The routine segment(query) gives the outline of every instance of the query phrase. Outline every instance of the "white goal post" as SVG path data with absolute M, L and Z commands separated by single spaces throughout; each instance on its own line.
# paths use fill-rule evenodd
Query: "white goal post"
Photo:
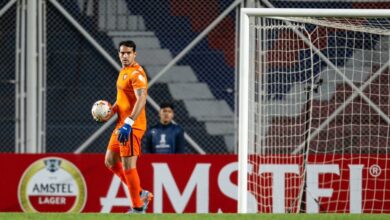
M 315 213 L 319 212 L 390 213 L 390 194 L 386 191 L 390 184 L 390 155 L 390 60 L 390 10 L 372 9 L 306 9 L 242 8 L 240 20 L 239 97 L 238 156 L 238 213 L 254 212 L 293 213 L 302 212 Z

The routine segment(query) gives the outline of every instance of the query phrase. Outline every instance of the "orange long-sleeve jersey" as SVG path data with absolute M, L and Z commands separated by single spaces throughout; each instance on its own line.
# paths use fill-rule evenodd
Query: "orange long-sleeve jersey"
M 148 88 L 148 84 L 146 75 L 142 67 L 138 63 L 134 63 L 134 64 L 128 67 L 123 68 L 119 73 L 117 81 L 117 96 L 116 103 L 117 107 L 118 119 L 116 124 L 116 128 L 120 128 L 124 124 L 124 120 L 131 114 L 135 103 L 137 99 L 135 95 L 134 90 L 142 88 L 146 89 Z M 132 127 L 136 129 L 146 130 L 147 122 L 146 117 L 145 106 L 141 112 L 136 119 Z

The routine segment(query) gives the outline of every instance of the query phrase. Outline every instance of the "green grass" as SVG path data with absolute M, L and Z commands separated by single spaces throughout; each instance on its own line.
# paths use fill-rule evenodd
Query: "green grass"
M 390 215 L 382 214 L 309 214 L 111 214 L 89 213 L 76 214 L 56 213 L 0 213 L 0 220 L 123 220 L 129 220 L 133 219 L 142 220 L 237 220 L 252 220 L 256 219 L 267 220 L 320 220 L 341 220 L 345 219 L 360 220 L 390 220 Z

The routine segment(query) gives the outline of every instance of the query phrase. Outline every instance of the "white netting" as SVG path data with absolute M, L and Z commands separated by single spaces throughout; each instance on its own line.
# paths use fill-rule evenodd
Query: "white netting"
M 341 19 L 336 17 L 322 18 L 312 18 L 308 17 L 302 18 L 296 18 L 292 17 L 288 18 L 283 18 L 281 17 L 277 20 L 284 20 L 288 22 L 290 21 L 299 22 L 303 22 L 307 24 L 311 24 L 318 25 L 322 27 L 334 28 L 338 29 L 347 30 L 358 32 L 377 34 L 386 35 L 390 35 L 390 31 L 389 28 L 390 24 L 390 20 L 385 18 L 379 19 L 367 19 L 363 18 L 351 19 Z
M 387 163 L 388 159 L 390 124 L 390 95 L 389 54 L 389 19 L 307 18 L 268 18 L 252 17 L 250 21 L 250 56 L 252 61 L 249 68 L 250 85 L 249 106 L 249 124 L 248 159 L 250 166 L 248 179 L 250 195 L 249 201 L 257 201 L 257 205 L 248 203 L 249 211 L 267 212 L 390 212 L 390 198 L 386 188 L 390 187 L 390 182 L 386 176 L 390 174 Z

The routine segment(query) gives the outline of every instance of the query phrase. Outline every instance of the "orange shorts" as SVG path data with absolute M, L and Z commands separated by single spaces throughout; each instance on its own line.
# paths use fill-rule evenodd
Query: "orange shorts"
M 119 152 L 121 157 L 132 156 L 137 156 L 141 155 L 141 141 L 145 131 L 136 129 L 132 129 L 129 139 L 126 143 L 126 145 L 122 145 L 118 140 L 118 129 L 115 129 L 112 134 L 107 148 L 112 151 Z

